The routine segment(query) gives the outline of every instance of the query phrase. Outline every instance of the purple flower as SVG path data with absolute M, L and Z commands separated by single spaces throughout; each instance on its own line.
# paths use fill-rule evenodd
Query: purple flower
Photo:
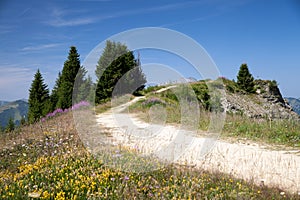
M 129 180 L 129 178 L 130 177 L 126 176 L 125 175 L 124 180 Z
M 123 154 L 118 154 L 120 153 L 113 155 L 113 157 L 121 157 L 122 155 Z
M 58 108 L 52 112 L 47 114 L 44 118 L 41 119 L 42 123 L 43 122 L 47 119 L 53 117 L 58 114 L 62 113 L 66 113 L 72 110 L 75 110 L 81 108 L 79 107 L 88 106 L 90 105 L 90 103 L 86 101 L 82 101 L 78 103 L 73 105 L 71 108 L 65 109 L 64 110 L 60 108 Z
M 153 97 L 149 99 L 148 99 L 141 104 L 146 105 L 162 104 L 165 104 L 165 102 L 158 98 L 154 97 Z

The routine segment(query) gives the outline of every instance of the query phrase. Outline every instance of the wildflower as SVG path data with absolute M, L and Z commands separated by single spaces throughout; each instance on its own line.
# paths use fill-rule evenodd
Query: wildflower
M 46 199 L 50 198 L 50 193 L 49 195 L 48 191 L 44 191 L 42 194 L 42 196 L 45 200 Z
M 114 157 L 121 157 L 123 155 L 119 154 L 115 154 L 115 155 L 112 156 Z
M 124 180 L 129 180 L 129 178 L 130 177 L 126 176 L 125 175 Z
M 285 192 L 280 192 L 280 195 L 283 195 L 281 196 L 285 195 Z
M 148 105 L 161 104 L 165 105 L 166 103 L 160 99 L 155 97 L 151 97 L 153 98 L 148 99 L 141 104 L 144 105 Z
M 65 198 L 65 192 L 62 191 L 60 192 L 56 195 L 55 199 L 60 200 L 64 200 Z
M 113 181 L 116 179 L 113 177 L 110 179 Z

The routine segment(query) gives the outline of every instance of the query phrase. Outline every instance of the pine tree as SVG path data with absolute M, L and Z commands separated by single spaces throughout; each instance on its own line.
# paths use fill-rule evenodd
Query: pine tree
M 242 64 L 238 73 L 237 79 L 237 83 L 238 87 L 248 93 L 252 93 L 255 92 L 254 85 L 255 87 L 254 79 L 252 75 L 249 71 L 247 64 Z
M 134 58 L 133 52 L 128 50 L 126 45 L 110 41 L 107 41 L 105 49 L 98 62 L 96 70 L 97 81 L 96 90 L 96 95 L 95 99 L 96 103 L 100 103 L 100 102 L 105 100 L 111 98 L 116 85 L 118 82 L 117 94 L 121 95 L 125 93 L 133 92 L 137 89 L 142 87 L 146 82 L 145 77 L 140 67 L 140 62 Z
M 125 70 L 121 73 L 121 77 L 118 81 L 117 85 L 114 88 L 114 95 L 120 96 L 125 94 L 129 94 L 134 93 L 132 94 L 137 94 L 137 90 L 138 91 L 144 88 L 146 81 L 145 75 L 143 73 L 140 64 L 139 60 L 135 60 L 132 52 L 127 52 L 129 53 L 124 54 L 124 61 L 122 61 L 123 56 L 117 59 L 121 64 L 116 66 L 122 66 L 122 62 L 127 63 L 127 65 L 131 67 L 129 68 L 125 68 Z
M 58 91 L 58 100 L 57 107 L 64 109 L 68 108 L 72 106 L 72 97 L 75 79 L 79 69 L 80 69 L 80 62 L 79 55 L 77 51 L 76 47 L 72 46 L 69 52 L 68 59 L 65 61 L 61 76 L 61 82 Z
M 22 116 L 22 117 L 20 121 L 20 126 L 22 126 L 26 125 L 26 116 Z
M 49 91 L 47 87 L 48 87 L 44 82 L 43 78 L 39 70 L 37 70 L 36 75 L 35 73 L 34 79 L 31 85 L 28 103 L 29 103 L 28 118 L 29 123 L 33 123 L 35 122 L 47 113 L 48 111 L 45 107 L 46 105 L 49 101 Z
M 61 72 L 59 72 L 55 84 L 53 88 L 50 96 L 51 106 L 51 111 L 54 111 L 57 107 L 59 97 L 59 93 L 58 93 L 61 83 Z
M 4 129 L 1 125 L 0 123 L 0 133 L 3 133 L 4 131 Z
M 77 74 L 75 81 L 73 93 L 73 103 L 77 103 L 81 101 L 86 101 L 93 102 L 94 100 L 93 96 L 94 90 L 94 85 L 92 81 L 92 79 L 89 75 L 86 79 L 87 70 L 82 66 L 81 66 Z
M 96 103 L 100 103 L 101 101 L 105 100 L 111 96 L 113 90 L 113 86 L 116 81 L 117 77 L 118 79 L 117 73 L 120 77 L 119 71 L 113 71 L 116 70 L 117 59 L 128 52 L 128 50 L 126 46 L 120 43 L 118 43 L 111 41 L 107 41 L 106 46 L 97 64 L 96 70 L 95 73 L 97 77 L 96 94 L 96 95 L 95 99 Z
M 15 129 L 15 125 L 14 121 L 12 117 L 10 117 L 6 127 L 5 130 L 6 132 L 10 132 L 14 130 Z

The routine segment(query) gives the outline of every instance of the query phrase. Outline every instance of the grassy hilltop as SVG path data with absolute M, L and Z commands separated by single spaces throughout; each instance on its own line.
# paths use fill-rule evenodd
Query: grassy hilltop
M 71 111 L 56 114 L 43 121 L 21 128 L 15 132 L 5 133 L 0 136 L 1 155 L 0 160 L 0 199 L 147 199 L 151 198 L 156 199 L 299 199 L 298 194 L 293 195 L 276 188 L 269 188 L 265 186 L 257 186 L 251 183 L 236 179 L 229 175 L 200 171 L 187 166 L 171 165 L 158 170 L 140 174 L 127 172 L 121 169 L 111 167 L 87 151 L 82 142 L 75 128 Z M 229 115 L 229 121 L 225 125 L 225 136 L 260 138 L 267 125 L 263 124 L 251 125 L 253 119 L 240 118 L 235 115 Z M 131 112 L 135 109 L 140 111 L 148 109 L 150 103 L 164 103 L 167 108 L 171 105 L 176 104 L 176 100 L 169 97 L 168 90 L 158 95 L 149 91 L 156 88 L 149 88 L 146 92 L 147 99 L 131 107 Z M 121 148 L 112 153 L 130 160 L 137 163 L 136 157 L 130 155 L 132 150 Z M 291 144 L 291 138 L 282 136 L 282 143 Z M 191 85 L 200 90 L 204 85 L 200 82 Z M 198 127 L 205 129 L 207 122 L 203 121 Z M 277 122 L 272 122 L 270 132 L 274 129 Z M 176 123 L 177 117 L 168 119 L 172 123 Z M 175 106 L 170 110 L 173 114 L 177 112 Z M 299 132 L 299 127 L 295 124 L 294 130 Z M 98 109 L 103 111 L 102 107 L 108 105 L 100 105 Z M 156 97 L 156 101 L 147 100 Z M 272 138 L 268 135 L 261 138 Z M 282 126 L 278 121 L 278 126 Z

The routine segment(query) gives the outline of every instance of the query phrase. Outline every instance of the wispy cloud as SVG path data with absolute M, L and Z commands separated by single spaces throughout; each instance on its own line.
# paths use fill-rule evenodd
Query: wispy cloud
M 90 24 L 95 23 L 97 20 L 97 18 L 91 17 L 76 17 L 78 18 L 71 17 L 69 16 L 75 13 L 81 13 L 84 11 L 78 10 L 71 10 L 55 8 L 51 11 L 51 20 L 47 21 L 48 24 L 55 27 L 74 26 Z
M 108 14 L 106 14 L 99 16 L 91 16 L 73 17 L 71 16 L 75 13 L 85 13 L 85 11 L 83 10 L 73 10 L 54 8 L 52 11 L 51 16 L 51 20 L 47 21 L 47 25 L 48 24 L 55 27 L 60 27 L 73 26 L 86 25 L 96 23 L 105 20 L 109 19 L 129 16 L 148 13 L 166 11 L 180 9 L 193 6 L 200 3 L 197 1 L 186 1 L 186 2 L 166 4 L 162 5 L 155 6 L 147 8 L 122 11 L 113 12 Z M 100 2 L 107 1 L 105 0 L 94 0 Z
M 46 44 L 34 46 L 27 46 L 22 48 L 21 51 L 35 51 L 47 49 L 56 47 L 62 45 L 59 43 L 53 43 L 51 44 Z
M 0 25 L 0 34 L 5 34 L 13 32 L 13 31 L 15 27 L 14 27 L 10 25 Z
M 28 77 L 30 77 L 29 80 L 31 80 L 32 76 L 31 78 L 32 73 L 33 73 L 31 68 L 28 68 L 20 67 L 16 65 L 4 65 L 0 66 L 1 71 L 0 78 L 0 89 L 3 86 L 7 87 L 7 82 L 18 82 L 24 80 L 28 80 Z M 28 76 L 29 75 L 31 76 Z
M 178 3 L 174 3 L 161 5 L 150 7 L 142 9 L 137 9 L 124 11 L 118 12 L 111 14 L 110 18 L 115 18 L 127 16 L 134 15 L 149 13 L 157 12 L 168 11 L 173 10 L 180 9 L 193 6 L 200 3 L 198 2 L 200 1 L 186 1 L 184 2 Z
M 28 90 L 34 73 L 32 69 L 28 68 L 21 67 L 17 65 L 2 65 L 1 63 L 0 68 L 1 71 L 0 76 L 0 96 L 1 100 L 13 100 L 17 99 L 26 98 L 28 97 Z
M 203 16 L 191 19 L 187 19 L 173 22 L 161 25 L 159 26 L 162 27 L 170 27 L 182 24 L 191 23 L 200 21 L 204 21 L 212 18 L 219 17 L 233 10 L 238 8 L 239 7 L 244 6 L 251 0 L 238 1 L 240 0 L 233 0 L 229 2 L 224 2 L 217 0 L 211 0 L 209 1 L 205 1 L 201 2 L 205 7 L 209 7 L 211 8 L 210 12 L 203 12 L 199 14 Z M 192 5 L 195 3 L 191 2 L 191 6 Z
M 79 18 L 77 19 L 71 19 L 67 20 L 61 19 L 56 19 L 49 22 L 50 25 L 56 27 L 70 26 L 74 26 L 90 24 L 94 23 L 98 20 L 94 18 L 82 18 L 84 19 Z

